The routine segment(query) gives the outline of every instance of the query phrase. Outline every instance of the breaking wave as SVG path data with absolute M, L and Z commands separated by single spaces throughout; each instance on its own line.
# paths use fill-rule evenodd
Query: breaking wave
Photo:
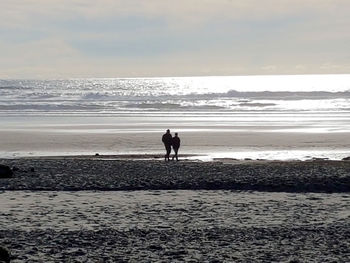
M 322 91 L 245 91 L 239 90 L 240 87 L 232 88 L 233 84 L 221 85 L 222 78 L 208 80 L 204 78 L 200 81 L 195 78 L 175 78 L 171 79 L 165 78 L 156 79 L 99 79 L 53 80 L 0 80 L 0 113 L 16 112 L 20 113 L 37 112 L 72 112 L 78 111 L 107 113 L 126 110 L 131 111 L 153 111 L 157 110 L 174 111 L 254 111 L 258 110 L 279 111 L 347 111 L 350 107 L 350 90 Z

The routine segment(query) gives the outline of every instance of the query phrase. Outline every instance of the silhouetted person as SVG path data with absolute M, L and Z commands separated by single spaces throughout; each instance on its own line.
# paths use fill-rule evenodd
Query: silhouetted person
M 172 138 L 172 146 L 175 154 L 174 155 L 172 158 L 173 161 L 174 159 L 175 157 L 177 162 L 178 160 L 178 151 L 180 147 L 180 138 L 178 137 L 178 133 L 175 133 L 175 137 Z
M 162 137 L 162 141 L 164 144 L 166 150 L 165 161 L 169 161 L 170 160 L 169 156 L 170 157 L 172 141 L 172 135 L 170 134 L 170 130 L 168 129 L 164 135 Z

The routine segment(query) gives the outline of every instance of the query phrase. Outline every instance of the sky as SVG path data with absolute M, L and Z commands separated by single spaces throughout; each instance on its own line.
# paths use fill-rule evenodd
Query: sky
M 0 0 L 0 78 L 68 78 L 91 77 L 133 77 L 188 76 L 306 74 L 350 74 L 350 0 L 342 0 L 179 0 L 175 1 L 163 0 Z

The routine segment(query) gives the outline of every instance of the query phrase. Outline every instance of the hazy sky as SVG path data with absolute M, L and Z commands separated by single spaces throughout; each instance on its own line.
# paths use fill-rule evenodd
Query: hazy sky
M 277 74 L 340 73 L 350 73 L 350 0 L 344 0 L 161 0 L 0 0 L 0 78 L 35 78 L 171 76 L 216 75 Z

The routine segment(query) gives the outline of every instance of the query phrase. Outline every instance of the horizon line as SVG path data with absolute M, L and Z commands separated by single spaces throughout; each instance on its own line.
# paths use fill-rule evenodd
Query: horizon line
M 155 79 L 162 78 L 166 79 L 175 78 L 203 78 L 226 77 L 270 77 L 274 76 L 276 77 L 281 76 L 279 77 L 288 76 L 350 76 L 350 73 L 311 73 L 313 74 L 306 73 L 301 74 L 256 74 L 234 75 L 198 75 L 184 76 L 186 75 L 180 76 L 155 76 L 133 77 L 37 77 L 21 78 L 23 77 L 15 78 L 6 78 L 0 77 L 0 80 L 69 80 L 90 79 Z

